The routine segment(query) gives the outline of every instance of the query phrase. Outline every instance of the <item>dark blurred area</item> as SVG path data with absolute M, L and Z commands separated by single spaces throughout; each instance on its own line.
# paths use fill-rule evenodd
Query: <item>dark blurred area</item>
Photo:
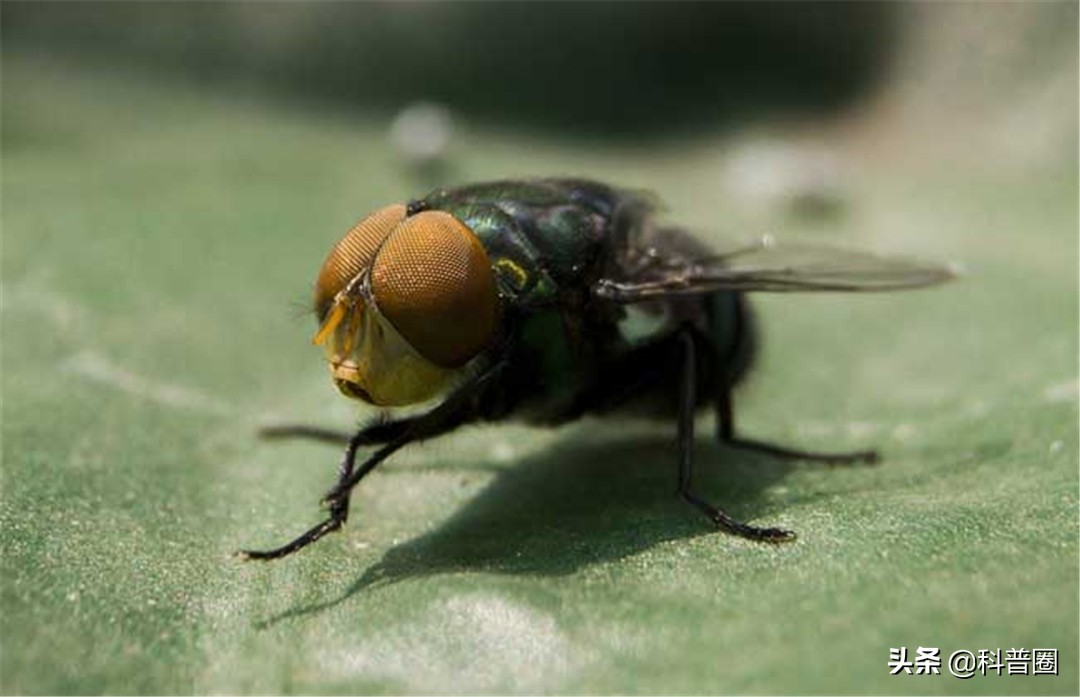
M 880 79 L 895 47 L 901 5 L 888 3 L 610 2 L 495 3 L 481 2 L 248 3 L 4 2 L 0 7 L 5 51 L 42 51 L 79 60 L 158 70 L 199 82 L 225 86 L 241 84 L 306 98 L 388 112 L 417 99 L 438 101 L 470 119 L 597 135 L 633 136 L 755 118 L 774 113 L 820 115 L 843 107 Z

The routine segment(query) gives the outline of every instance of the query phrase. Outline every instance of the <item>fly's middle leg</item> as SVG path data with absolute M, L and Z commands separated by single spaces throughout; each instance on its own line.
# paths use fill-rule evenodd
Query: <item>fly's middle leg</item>
M 865 450 L 846 452 L 817 452 L 793 448 L 740 437 L 735 435 L 732 401 L 730 386 L 721 390 L 716 402 L 717 426 L 717 437 L 721 443 L 736 448 L 760 452 L 779 458 L 818 462 L 832 465 L 871 464 L 878 462 L 879 456 L 876 450 Z
M 795 533 L 777 528 L 761 528 L 742 523 L 720 509 L 699 498 L 692 490 L 692 477 L 694 430 L 694 417 L 696 402 L 696 344 L 691 330 L 685 329 L 679 333 L 682 362 L 679 393 L 678 434 L 679 468 L 679 496 L 700 510 L 720 528 L 730 533 L 750 539 L 771 542 L 783 542 L 795 540 Z

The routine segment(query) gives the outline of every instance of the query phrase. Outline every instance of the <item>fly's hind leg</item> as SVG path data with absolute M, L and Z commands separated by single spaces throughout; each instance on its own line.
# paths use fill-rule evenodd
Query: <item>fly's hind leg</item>
M 833 465 L 846 465 L 862 463 L 872 464 L 880 460 L 876 450 L 866 450 L 837 453 L 816 452 L 792 448 L 735 436 L 731 391 L 729 387 L 725 387 L 719 394 L 716 405 L 717 415 L 717 436 L 721 443 L 733 447 L 765 453 L 775 457 L 825 463 Z
M 691 330 L 685 329 L 678 334 L 682 352 L 682 370 L 679 395 L 678 432 L 679 467 L 679 496 L 700 510 L 720 528 L 730 533 L 750 539 L 769 542 L 784 542 L 794 540 L 796 536 L 793 532 L 776 528 L 761 528 L 742 523 L 720 509 L 699 498 L 692 490 L 692 477 L 694 430 L 694 416 L 696 401 L 696 346 Z

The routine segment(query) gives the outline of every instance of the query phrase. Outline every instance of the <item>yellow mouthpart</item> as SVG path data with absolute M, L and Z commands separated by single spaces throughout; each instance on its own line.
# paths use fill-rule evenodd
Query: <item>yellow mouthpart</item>
M 312 339 L 312 345 L 323 345 L 338 326 L 344 317 L 345 313 L 344 303 L 339 302 L 335 302 L 327 317 Z
M 343 297 L 344 293 L 337 298 L 322 325 L 313 338 L 313 343 L 324 347 L 331 374 L 339 389 L 345 396 L 362 399 L 378 406 L 401 406 L 423 402 L 443 392 L 461 370 L 437 366 L 420 355 L 374 307 L 357 298 Z

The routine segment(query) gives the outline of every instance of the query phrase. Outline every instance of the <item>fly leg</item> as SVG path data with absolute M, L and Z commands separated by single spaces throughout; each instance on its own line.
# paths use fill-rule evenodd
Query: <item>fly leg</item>
M 872 464 L 878 462 L 879 456 L 875 450 L 867 450 L 838 453 L 829 453 L 801 450 L 739 437 L 734 434 L 734 421 L 730 386 L 721 391 L 717 401 L 717 435 L 722 444 L 742 449 L 757 451 L 781 458 L 820 462 L 835 465 L 845 465 L 859 463 Z
M 324 536 L 341 528 L 348 519 L 350 495 L 353 488 L 378 465 L 396 451 L 407 444 L 445 433 L 474 418 L 474 411 L 480 391 L 505 365 L 500 363 L 458 389 L 434 409 L 419 416 L 393 421 L 377 423 L 360 430 L 350 439 L 340 466 L 337 482 L 322 500 L 329 510 L 329 517 L 283 546 L 267 551 L 244 550 L 237 554 L 243 559 L 271 560 L 289 555 L 311 544 Z M 357 468 L 355 463 L 358 448 L 375 443 L 384 444 Z
M 682 372 L 679 396 L 678 433 L 679 465 L 679 494 L 681 498 L 699 509 L 720 528 L 730 533 L 749 539 L 770 542 L 783 542 L 796 539 L 793 532 L 775 528 L 760 528 L 740 522 L 723 511 L 699 498 L 692 490 L 692 477 L 694 430 L 694 417 L 696 401 L 696 347 L 692 332 L 685 329 L 678 334 L 682 348 Z
M 408 430 L 419 417 L 409 419 L 376 423 L 361 429 L 352 436 L 332 430 L 300 425 L 293 425 L 265 428 L 260 433 L 266 438 L 306 438 L 331 443 L 344 441 L 347 445 L 339 470 L 337 484 L 323 499 L 329 510 L 329 517 L 287 544 L 275 549 L 266 551 L 243 550 L 238 553 L 242 559 L 270 560 L 286 556 L 301 549 L 343 526 L 348 518 L 350 498 L 339 493 L 343 483 L 354 478 L 357 450 L 363 446 L 393 441 L 395 437 Z M 404 445 L 406 441 L 391 448 L 383 448 L 363 463 L 353 485 L 394 451 Z
M 259 428 L 258 436 L 270 440 L 301 439 L 312 440 L 329 444 L 349 445 L 356 438 L 360 439 L 359 446 L 381 444 L 393 440 L 396 435 L 405 430 L 415 418 L 390 421 L 378 421 L 363 428 L 360 433 L 352 435 L 347 432 L 302 424 L 284 424 Z
M 329 517 L 283 546 L 267 551 L 242 550 L 237 554 L 244 559 L 272 560 L 286 556 L 305 547 L 326 535 L 339 529 L 347 520 L 349 512 L 349 498 L 348 493 L 331 498 L 329 494 L 324 500 L 328 505 Z M 353 486 L 361 478 L 372 470 L 395 450 L 406 443 L 386 445 L 365 461 L 358 471 L 354 468 L 358 448 L 367 441 L 367 429 L 361 429 L 350 439 L 339 469 L 338 484 L 332 492 L 337 491 L 343 483 L 355 479 Z
M 281 424 L 283 425 L 266 426 L 258 429 L 258 436 L 268 440 L 304 439 L 317 441 L 330 444 L 349 444 L 354 437 L 346 432 L 299 424 Z

